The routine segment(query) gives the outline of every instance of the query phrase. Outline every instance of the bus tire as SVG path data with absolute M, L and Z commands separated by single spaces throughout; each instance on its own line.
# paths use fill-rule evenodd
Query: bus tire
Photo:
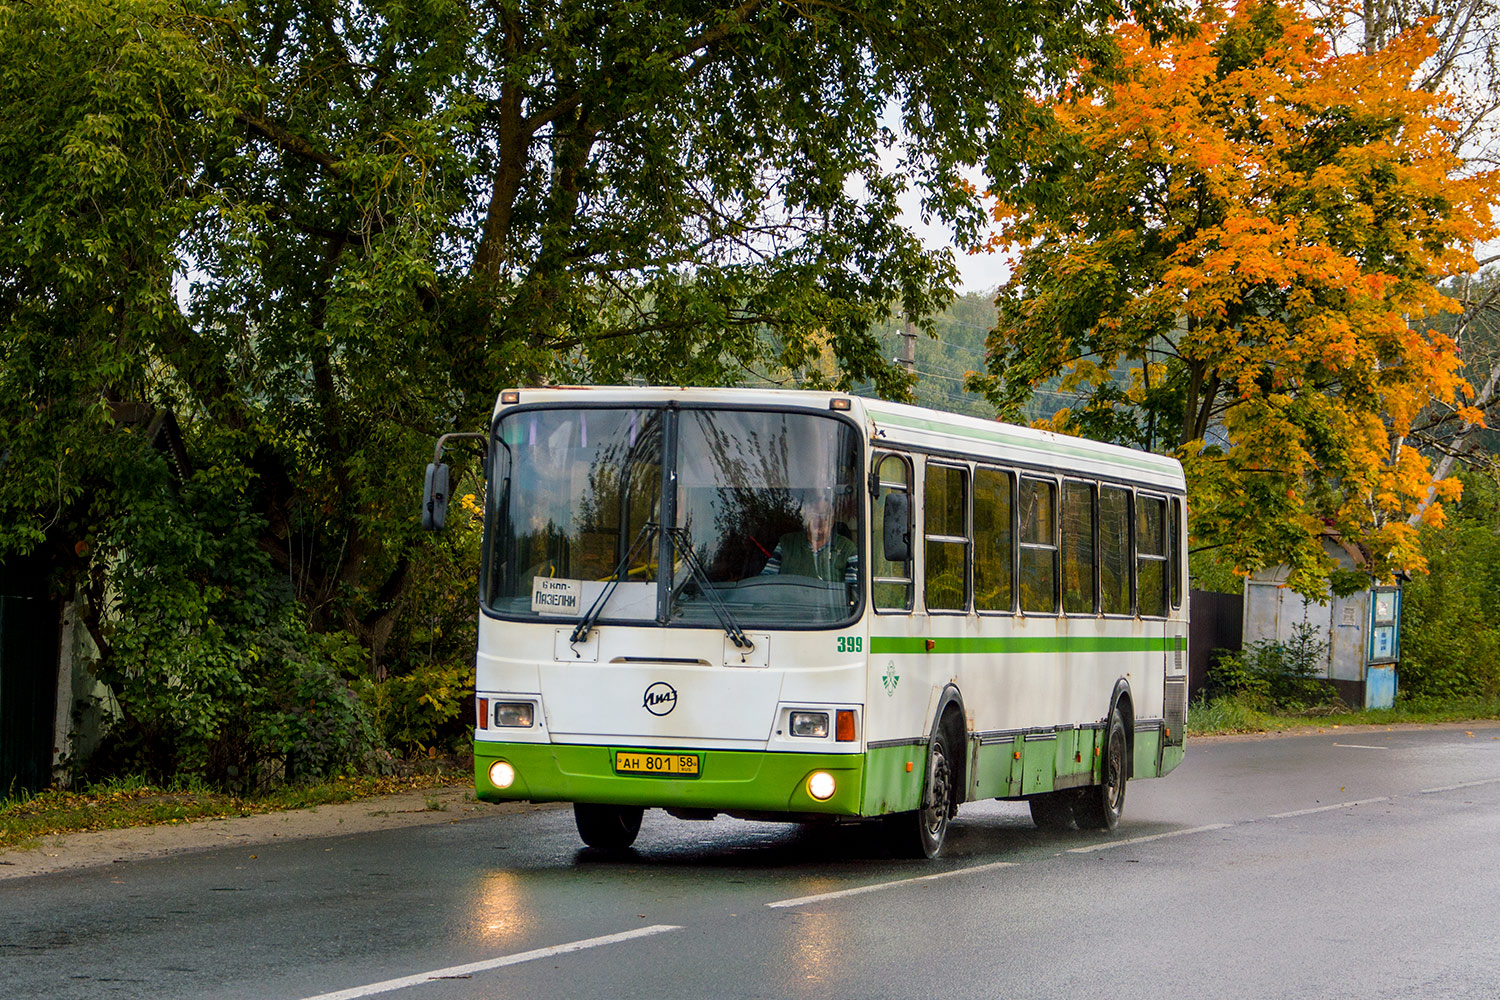
M 1128 772 L 1127 731 L 1120 711 L 1117 706 L 1111 714 L 1103 753 L 1101 783 L 1081 789 L 1072 809 L 1079 829 L 1115 830 L 1118 825 L 1123 810 Z
M 1037 794 L 1029 799 L 1031 815 L 1036 827 L 1047 830 L 1068 830 L 1073 828 L 1075 823 L 1074 807 L 1078 799 L 1077 791 L 1069 790 Z
M 928 748 L 926 773 L 921 805 L 917 810 L 889 815 L 884 821 L 887 842 L 894 854 L 901 857 L 933 859 L 940 854 L 946 835 L 950 817 L 955 809 L 955 769 L 953 756 L 959 749 L 959 740 L 955 735 L 955 726 L 945 717 L 943 723 L 935 729 Z
M 574 803 L 575 822 L 580 837 L 587 846 L 601 850 L 612 851 L 624 850 L 632 845 L 638 835 L 644 811 L 642 807 L 615 806 L 579 803 Z

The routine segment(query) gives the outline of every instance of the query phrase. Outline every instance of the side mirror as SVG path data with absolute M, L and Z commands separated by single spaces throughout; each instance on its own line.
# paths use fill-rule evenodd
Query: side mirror
M 449 499 L 449 469 L 446 464 L 430 463 L 426 468 L 422 514 L 422 527 L 428 530 L 439 530 L 444 527 Z
M 905 562 L 911 560 L 910 529 L 910 498 L 908 494 L 892 492 L 883 498 L 883 536 L 882 541 L 884 558 L 894 562 Z

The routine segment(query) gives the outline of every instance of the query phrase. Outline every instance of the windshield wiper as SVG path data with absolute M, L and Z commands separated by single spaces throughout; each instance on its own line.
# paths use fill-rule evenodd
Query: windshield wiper
M 636 553 L 644 540 L 654 535 L 659 526 L 655 521 L 645 521 L 630 546 L 607 580 L 607 584 L 579 621 L 570 635 L 570 644 L 575 644 L 586 640 L 616 587 L 627 571 Z
M 673 549 L 681 554 L 707 602 L 735 647 L 744 650 L 753 648 L 753 642 L 747 637 L 717 593 L 693 550 L 685 528 L 667 528 L 667 534 L 673 544 Z

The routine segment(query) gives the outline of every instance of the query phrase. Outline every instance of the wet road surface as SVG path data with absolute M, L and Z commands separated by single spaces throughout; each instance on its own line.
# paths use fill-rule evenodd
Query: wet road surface
M 738 821 L 686 822 L 650 811 L 632 853 L 606 857 L 578 845 L 570 809 L 544 810 L 414 828 L 201 853 L 0 882 L 0 997 L 287 998 L 384 996 L 399 1000 L 475 998 L 1050 997 L 1077 990 L 1129 997 L 1500 997 L 1500 727 L 1328 731 L 1303 737 L 1191 742 L 1185 764 L 1166 778 L 1129 784 L 1124 818 L 1117 833 L 1039 831 L 1022 803 L 967 804 L 952 825 L 944 856 L 933 863 L 893 860 L 868 828 L 815 829 Z

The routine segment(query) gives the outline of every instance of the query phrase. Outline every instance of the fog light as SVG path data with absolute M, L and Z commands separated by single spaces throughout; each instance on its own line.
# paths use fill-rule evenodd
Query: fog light
M 790 731 L 792 736 L 812 738 L 826 738 L 828 734 L 829 715 L 825 712 L 803 712 L 795 711 L 790 714 Z
M 826 772 L 819 771 L 812 774 L 808 779 L 807 788 L 810 796 L 819 801 L 825 801 L 833 796 L 836 790 L 836 783 L 834 777 Z
M 512 703 L 496 702 L 494 709 L 494 717 L 496 726 L 500 727 L 523 728 L 530 728 L 533 723 L 534 706 L 530 703 Z
M 489 777 L 492 784 L 501 789 L 507 789 L 513 784 L 516 774 L 514 767 L 506 761 L 501 760 L 493 762 L 489 769 Z

